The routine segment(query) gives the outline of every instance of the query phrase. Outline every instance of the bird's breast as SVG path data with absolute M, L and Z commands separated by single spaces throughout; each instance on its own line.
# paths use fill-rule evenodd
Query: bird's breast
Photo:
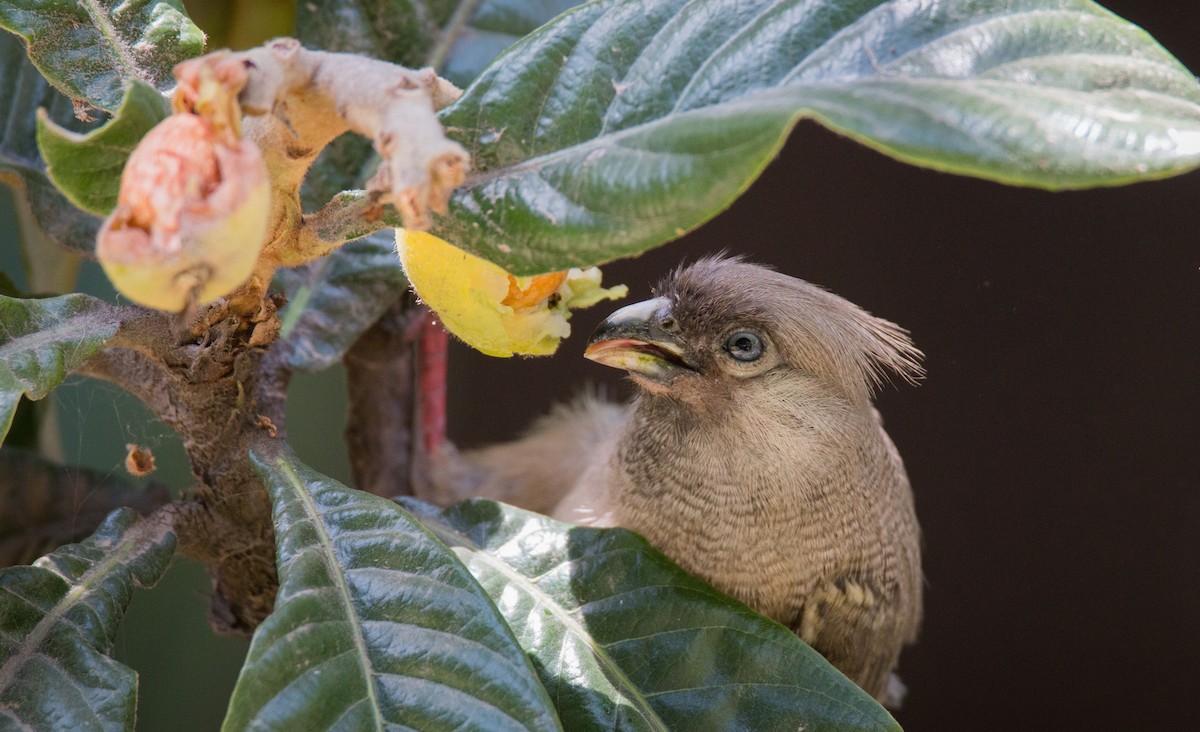
M 699 425 L 666 431 L 630 431 L 618 444 L 613 467 L 619 477 L 612 486 L 615 523 L 637 531 L 685 569 L 782 623 L 791 624 L 818 583 L 872 559 L 860 550 L 900 538 L 887 536 L 882 508 L 889 499 L 890 486 L 869 484 L 890 481 L 885 454 L 844 440 L 837 442 L 804 424 L 771 425 L 710 432 Z

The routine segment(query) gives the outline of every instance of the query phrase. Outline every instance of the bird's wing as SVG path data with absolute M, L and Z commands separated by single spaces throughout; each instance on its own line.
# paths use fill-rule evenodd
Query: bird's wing
M 449 448 L 437 457 L 431 476 L 432 483 L 421 497 L 441 505 L 447 505 L 472 496 L 482 496 L 538 512 L 549 513 L 578 482 L 594 458 L 596 451 L 606 444 L 627 417 L 627 407 L 584 394 L 569 403 L 557 405 L 550 413 L 537 420 L 522 437 L 517 440 L 461 453 Z
M 909 618 L 897 611 L 896 587 L 881 586 L 869 574 L 853 571 L 817 586 L 806 600 L 794 630 L 804 641 L 812 646 L 861 687 L 891 708 L 897 708 L 903 697 L 903 685 L 892 673 L 907 635 L 905 626 Z

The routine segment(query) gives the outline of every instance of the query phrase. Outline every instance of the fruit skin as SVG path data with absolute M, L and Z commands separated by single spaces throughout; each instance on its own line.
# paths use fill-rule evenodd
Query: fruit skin
M 624 285 L 602 288 L 600 268 L 574 269 L 529 277 L 515 277 L 496 264 L 470 254 L 428 233 L 397 229 L 397 249 L 408 280 L 423 302 L 435 312 L 447 330 L 472 347 L 488 355 L 502 357 L 517 355 L 549 355 L 555 352 L 561 339 L 570 335 L 570 309 L 590 306 L 603 300 L 624 297 L 628 290 Z
M 167 118 L 148 133 L 131 155 L 122 174 L 118 205 L 101 226 L 96 252 L 100 264 L 118 291 L 134 302 L 163 311 L 178 312 L 190 305 L 209 303 L 237 289 L 252 274 L 266 237 L 270 207 L 270 190 L 262 155 L 252 142 L 218 135 L 209 121 L 194 114 L 180 113 Z

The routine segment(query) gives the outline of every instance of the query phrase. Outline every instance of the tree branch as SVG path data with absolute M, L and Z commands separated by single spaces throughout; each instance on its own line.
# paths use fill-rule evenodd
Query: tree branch
M 304 216 L 299 229 L 296 249 L 315 256 L 329 253 L 346 242 L 368 235 L 382 229 L 404 226 L 401 215 L 393 206 L 383 203 L 381 194 L 362 191 L 345 191 L 336 195 L 319 211 Z
M 215 308 L 208 312 L 225 316 L 204 329 L 203 340 L 197 341 L 178 325 L 186 321 L 139 308 L 115 309 L 122 322 L 113 346 L 87 360 L 80 372 L 116 384 L 141 399 L 159 419 L 180 434 L 196 481 L 179 519 L 180 551 L 208 565 L 214 588 L 209 619 L 219 632 L 249 633 L 271 612 L 277 587 L 272 512 L 265 488 L 247 459 L 250 447 L 268 445 L 284 433 L 284 403 L 289 375 L 282 361 L 261 343 L 263 328 L 272 336 L 278 327 L 273 301 L 268 300 L 267 314 L 249 318 Z
M 368 187 L 373 204 L 392 204 L 407 228 L 426 229 L 431 223 L 430 211 L 445 212 L 449 194 L 465 178 L 469 156 L 461 146 L 447 138 L 435 112 L 459 97 L 461 91 L 429 69 L 413 70 L 363 56 L 308 50 L 293 39 L 276 39 L 262 47 L 239 53 L 219 52 L 180 64 L 175 71 L 183 94 L 199 95 L 200 80 L 208 76 L 235 78 L 228 66 L 246 70 L 246 82 L 237 99 L 246 115 L 244 133 L 261 151 L 272 187 L 270 230 L 256 269 L 239 301 L 264 293 L 277 267 L 299 265 L 324 255 L 344 242 L 326 226 L 318 236 L 302 235 L 304 224 L 298 189 L 320 151 L 343 132 L 353 131 L 371 140 L 382 161 Z M 353 209 L 365 219 L 357 225 L 342 225 L 368 234 L 377 215 L 374 210 Z
M 423 322 L 428 311 L 416 305 L 411 295 L 407 295 L 392 306 L 389 311 L 357 340 L 344 356 L 349 400 L 349 409 L 345 435 L 355 484 L 359 489 L 386 497 L 412 494 L 411 476 L 414 450 L 418 449 L 415 400 L 418 350 Z

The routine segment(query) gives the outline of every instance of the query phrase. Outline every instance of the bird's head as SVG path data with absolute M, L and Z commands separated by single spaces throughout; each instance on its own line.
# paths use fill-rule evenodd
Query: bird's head
M 867 399 L 886 373 L 895 373 L 910 381 L 921 376 L 920 355 L 902 328 L 873 316 L 848 301 L 807 282 L 734 258 L 706 258 L 676 271 L 656 288 L 656 298 L 618 309 L 593 332 L 584 356 L 594 361 L 628 371 L 638 385 L 649 392 L 702 403 L 736 391 L 739 385 L 765 377 L 800 377 L 812 389 L 855 401 Z

